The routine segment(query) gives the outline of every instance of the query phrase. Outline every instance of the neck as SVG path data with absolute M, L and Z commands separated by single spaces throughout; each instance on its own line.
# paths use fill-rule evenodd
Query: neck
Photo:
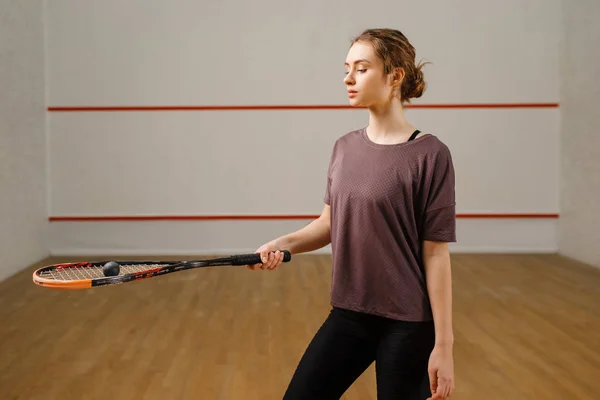
M 369 107 L 370 116 L 367 131 L 370 138 L 375 142 L 384 144 L 397 143 L 406 141 L 414 131 L 415 129 L 412 125 L 408 123 L 404 116 L 403 108 L 400 99 L 395 98 L 391 101 L 383 105 L 376 105 Z

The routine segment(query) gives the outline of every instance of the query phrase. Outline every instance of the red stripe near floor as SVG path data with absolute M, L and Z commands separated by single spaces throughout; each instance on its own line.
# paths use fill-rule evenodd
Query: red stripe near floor
M 190 221 L 194 220 L 198 221 L 219 220 L 310 220 L 318 218 L 320 215 L 198 215 L 194 216 L 190 215 L 160 215 L 158 216 L 55 216 L 49 217 L 49 222 L 70 221 L 162 221 L 182 221 Z M 457 218 L 466 219 L 555 219 L 560 216 L 557 214 L 545 214 L 457 214 Z
M 54 106 L 48 107 L 48 112 L 120 112 L 143 111 L 221 111 L 244 110 L 321 110 L 344 109 L 360 109 L 364 107 L 355 107 L 348 105 L 232 105 L 228 106 Z M 485 109 L 508 108 L 555 108 L 559 107 L 559 103 L 486 103 L 476 104 L 465 103 L 463 104 L 413 104 L 405 105 L 405 108 L 426 109 Z
M 457 214 L 457 218 L 468 219 L 555 219 L 559 218 L 559 214 L 545 213 L 541 213 L 537 214 Z

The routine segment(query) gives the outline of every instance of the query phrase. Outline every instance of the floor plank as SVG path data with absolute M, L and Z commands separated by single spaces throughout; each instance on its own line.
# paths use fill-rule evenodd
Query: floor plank
M 31 281 L 31 271 L 43 264 L 73 260 L 65 257 L 46 259 L 0 283 L 0 399 L 244 399 L 280 399 L 303 351 L 329 311 L 330 257 L 325 255 L 299 255 L 276 271 L 251 271 L 237 267 L 218 267 L 184 272 L 119 286 L 77 291 L 58 291 L 37 287 Z M 595 389 L 600 372 L 600 271 L 564 257 L 551 254 L 452 254 L 454 301 L 456 392 L 452 399 L 552 399 L 589 400 L 599 397 Z M 343 396 L 345 400 L 376 399 L 374 369 L 372 365 Z

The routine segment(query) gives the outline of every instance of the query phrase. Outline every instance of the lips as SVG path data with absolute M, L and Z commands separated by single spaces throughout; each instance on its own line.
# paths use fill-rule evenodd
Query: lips
M 348 97 L 354 97 L 357 93 L 357 91 L 349 90 L 348 91 Z

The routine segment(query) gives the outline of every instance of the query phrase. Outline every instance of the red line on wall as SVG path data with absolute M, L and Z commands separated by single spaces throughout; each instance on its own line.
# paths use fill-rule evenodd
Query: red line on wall
M 320 215 L 198 215 L 194 216 L 186 215 L 162 215 L 158 216 L 55 216 L 49 217 L 49 222 L 82 221 L 162 221 L 175 221 L 179 220 L 188 221 L 197 220 L 197 221 L 220 220 L 310 220 L 318 218 Z M 457 218 L 468 219 L 557 219 L 560 215 L 556 214 L 457 214 Z
M 555 219 L 559 218 L 559 214 L 555 214 L 549 213 L 550 214 L 541 213 L 535 214 L 532 213 L 528 214 L 457 214 L 457 218 L 468 219 Z
M 156 216 L 58 216 L 50 217 L 48 221 L 136 221 L 153 221 L 168 220 L 172 221 L 179 220 L 199 220 L 203 221 L 214 220 L 291 220 L 316 219 L 320 215 L 196 215 L 192 216 L 186 215 L 160 215 Z
M 361 109 L 364 107 L 355 107 L 348 105 L 244 105 L 231 105 L 229 106 L 54 106 L 48 107 L 48 112 L 120 112 L 143 111 L 221 111 L 244 110 L 321 110 L 344 109 Z M 466 103 L 462 104 L 418 104 L 406 105 L 405 108 L 426 109 L 467 109 L 471 108 L 480 109 L 511 108 L 555 108 L 559 107 L 559 103 L 489 103 L 473 104 Z

